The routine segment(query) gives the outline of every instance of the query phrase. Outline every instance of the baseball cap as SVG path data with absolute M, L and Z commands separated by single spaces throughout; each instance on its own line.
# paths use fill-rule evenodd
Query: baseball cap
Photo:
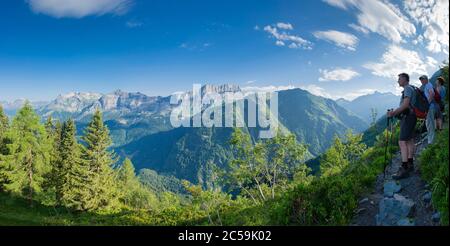
M 419 80 L 426 79 L 424 80 L 428 80 L 428 79 L 427 75 L 423 75 L 419 77 Z

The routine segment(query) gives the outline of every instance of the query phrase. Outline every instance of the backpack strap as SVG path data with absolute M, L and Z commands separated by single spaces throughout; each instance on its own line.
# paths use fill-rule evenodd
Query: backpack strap
M 412 85 L 408 84 L 407 86 L 411 87 L 414 92 L 413 96 L 416 97 L 417 97 L 417 92 L 418 88 Z M 410 110 L 413 110 L 412 99 L 413 98 L 410 98 L 409 107 Z M 405 95 L 404 97 L 404 91 L 403 89 L 402 95 L 402 99 L 404 99 Z

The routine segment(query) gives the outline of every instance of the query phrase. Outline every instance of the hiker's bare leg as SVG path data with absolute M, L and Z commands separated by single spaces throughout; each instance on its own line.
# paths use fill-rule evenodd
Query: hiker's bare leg
M 399 141 L 399 145 L 401 153 L 402 162 L 407 162 L 408 160 L 408 146 L 406 141 Z
M 407 157 L 409 158 L 413 158 L 414 156 L 415 151 L 415 147 L 414 138 L 410 139 L 410 140 L 406 142 L 408 151 L 408 153 Z
M 439 117 L 436 121 L 436 127 L 438 130 L 442 130 L 442 119 L 440 118 Z

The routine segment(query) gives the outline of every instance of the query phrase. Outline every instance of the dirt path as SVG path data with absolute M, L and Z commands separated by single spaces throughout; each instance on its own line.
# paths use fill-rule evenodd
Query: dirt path
M 401 226 L 435 226 L 439 225 L 439 221 L 431 203 L 431 193 L 428 186 L 420 177 L 420 170 L 418 170 L 418 157 L 423 149 L 426 147 L 426 141 L 422 138 L 416 145 L 415 171 L 407 178 L 396 181 L 391 178 L 396 173 L 401 164 L 400 152 L 394 156 L 391 163 L 387 168 L 385 179 L 381 173 L 377 178 L 374 191 L 362 198 L 359 202 L 359 207 L 355 212 L 355 216 L 351 224 L 355 226 L 375 226 L 379 225 L 392 226 L 400 225 Z

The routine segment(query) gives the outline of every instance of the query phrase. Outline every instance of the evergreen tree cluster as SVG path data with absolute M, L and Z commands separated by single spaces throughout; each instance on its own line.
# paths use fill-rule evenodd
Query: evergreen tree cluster
M 117 159 L 113 152 L 108 149 L 112 143 L 107 126 L 103 122 L 101 112 L 97 109 L 79 142 L 77 138 L 75 122 L 71 119 L 64 122 L 54 121 L 49 117 L 44 125 L 31 106 L 27 101 L 10 123 L 0 106 L 0 192 L 4 192 L 21 197 L 26 198 L 32 207 L 35 201 L 44 204 L 65 207 L 75 211 L 113 211 L 123 207 L 134 208 L 148 208 L 155 196 L 142 186 L 135 174 L 133 164 L 127 158 L 122 165 L 116 167 Z

